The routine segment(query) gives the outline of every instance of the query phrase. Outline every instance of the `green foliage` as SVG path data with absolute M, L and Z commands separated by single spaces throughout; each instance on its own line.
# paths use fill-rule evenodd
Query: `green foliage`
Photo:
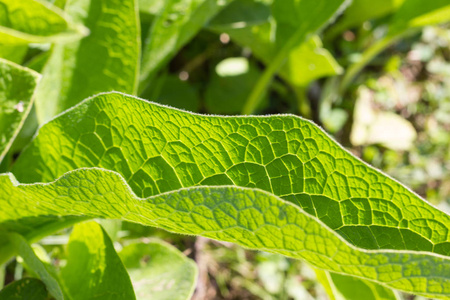
M 381 0 L 375 3 L 367 0 L 171 0 L 167 1 L 129 0 L 0 0 L 0 172 L 0 256 L 0 299 L 224 299 L 259 297 L 263 299 L 402 299 L 400 291 L 433 298 L 450 298 L 450 220 L 449 211 L 450 180 L 448 174 L 450 74 L 448 26 L 434 26 L 450 20 L 449 0 Z M 398 181 L 360 160 L 358 156 L 414 187 L 420 196 Z M 271 116 L 215 116 L 207 114 L 250 114 L 256 112 Z M 334 133 L 332 138 L 308 118 Z M 438 208 L 421 199 L 424 194 Z M 301 260 L 315 267 L 312 271 Z

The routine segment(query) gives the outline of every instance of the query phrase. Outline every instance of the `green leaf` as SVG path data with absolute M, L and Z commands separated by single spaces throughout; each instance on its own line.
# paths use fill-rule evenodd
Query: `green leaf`
M 68 0 L 65 7 L 66 13 L 76 21 L 85 25 L 90 31 L 90 35 L 79 41 L 66 44 L 58 44 L 53 46 L 52 53 L 42 73 L 43 77 L 37 92 L 36 108 L 39 124 L 44 123 L 59 113 L 71 107 L 86 98 L 100 92 L 112 90 L 132 94 L 136 93 L 138 80 L 140 49 L 140 33 L 137 6 L 134 0 L 115 1 L 111 0 Z
M 76 300 L 93 299 L 135 299 L 135 295 L 133 289 L 130 278 L 118 255 L 115 251 L 112 242 L 106 233 L 98 223 L 92 221 L 75 225 L 69 239 L 67 265 L 61 271 L 61 279 L 64 284 L 65 290 L 68 294 L 70 299 Z
M 326 224 L 356 246 L 368 249 L 398 249 L 428 251 L 450 256 L 450 217 L 429 204 L 401 184 L 362 162 L 341 147 L 319 128 L 310 122 L 296 116 L 234 117 L 203 116 L 172 109 L 118 93 L 107 93 L 88 99 L 78 106 L 43 126 L 34 141 L 22 154 L 14 165 L 13 172 L 21 183 L 49 182 L 69 171 L 85 167 L 100 167 L 120 173 L 139 197 L 146 197 L 186 187 L 201 185 L 231 185 L 262 189 L 297 205 Z
M 0 163 L 9 149 L 23 124 L 31 108 L 34 91 L 40 76 L 32 70 L 28 69 L 7 61 L 0 58 Z
M 13 45 L 31 43 L 29 42 L 37 43 L 60 42 L 73 40 L 87 34 L 86 29 L 82 26 L 76 25 L 64 16 L 63 12 L 57 8 L 41 0 L 0 0 L 0 46 L 5 45 Z
M 428 296 L 443 297 L 450 297 L 450 258 L 427 252 L 376 250 L 369 251 L 351 246 L 319 220 L 290 203 L 272 194 L 260 190 L 230 186 L 220 187 L 194 187 L 161 194 L 144 199 L 136 197 L 124 180 L 122 176 L 114 172 L 96 168 L 76 170 L 68 173 L 53 183 L 17 184 L 11 175 L 0 175 L 0 187 L 9 192 L 9 197 L 2 197 L 0 201 L 3 209 L 0 213 L 0 222 L 15 219 L 20 222 L 21 218 L 39 215 L 80 215 L 124 220 L 162 228 L 173 232 L 194 235 L 201 235 L 213 239 L 235 243 L 247 248 L 282 254 L 294 258 L 307 260 L 316 267 L 339 273 L 356 276 L 380 283 L 389 287 Z M 76 237 L 84 242 L 74 244 L 71 256 L 77 253 L 82 260 L 85 256 L 84 252 L 99 253 L 98 249 L 92 246 L 104 240 L 84 229 L 76 231 Z M 78 262 L 75 266 L 78 276 L 66 277 L 73 286 L 84 292 L 80 287 L 86 272 L 91 272 L 92 262 Z M 100 257 L 95 259 L 100 262 L 101 270 L 108 271 Z
M 196 264 L 171 245 L 159 240 L 153 239 L 145 243 L 133 243 L 126 246 L 118 253 L 127 269 L 132 280 L 136 295 L 138 299 L 179 300 L 191 299 L 197 280 L 198 272 Z
M 43 263 L 39 259 L 36 255 L 33 250 L 25 239 L 20 235 L 16 233 L 10 233 L 0 232 L 0 239 L 4 245 L 9 245 L 14 248 L 16 252 L 20 255 L 28 266 L 28 267 L 32 269 L 45 284 L 49 293 L 57 300 L 63 300 L 63 295 L 58 283 L 47 270 Z
M 44 284 L 40 280 L 32 278 L 25 278 L 14 282 L 8 285 L 0 291 L 0 299 L 9 300 L 27 300 L 31 299 L 36 300 L 43 300 L 47 299 L 47 292 Z
M 168 0 L 160 13 L 155 20 L 149 33 L 145 40 L 141 69 L 140 81 L 141 83 L 141 90 L 145 89 L 147 84 L 161 68 L 187 43 L 193 38 L 208 21 L 212 18 L 226 5 L 233 0 Z

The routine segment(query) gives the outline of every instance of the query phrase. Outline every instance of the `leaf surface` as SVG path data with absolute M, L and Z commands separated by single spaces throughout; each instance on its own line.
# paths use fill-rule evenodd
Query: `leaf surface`
M 146 243 L 140 242 L 127 245 L 118 253 L 123 262 L 131 278 L 137 298 L 144 300 L 148 299 L 169 300 L 184 300 L 191 299 L 197 280 L 198 273 L 196 263 L 188 258 L 174 247 L 160 240 L 153 239 Z
M 144 199 L 137 197 L 118 173 L 100 169 L 81 169 L 67 174 L 52 183 L 44 184 L 16 184 L 11 175 L 0 175 L 0 188 L 9 191 L 9 197 L 0 199 L 3 210 L 0 213 L 0 222 L 38 215 L 78 215 L 118 219 L 162 228 L 176 233 L 199 235 L 218 240 L 236 243 L 247 248 L 282 254 L 290 257 L 306 260 L 318 268 L 368 279 L 393 288 L 420 294 L 439 297 L 450 296 L 450 258 L 440 255 L 410 251 L 364 250 L 350 245 L 318 219 L 309 215 L 294 205 L 272 194 L 256 189 L 242 188 L 233 186 L 217 187 L 194 187 L 166 193 Z M 88 233 L 86 237 L 79 236 L 85 243 L 96 244 L 101 240 Z M 77 264 L 77 269 L 89 270 L 91 265 L 87 264 Z M 83 248 L 77 248 L 77 253 L 82 253 Z
M 113 0 L 68 0 L 65 7 L 65 12 L 72 18 L 87 27 L 90 31 L 90 35 L 79 41 L 66 44 L 58 44 L 53 46 L 52 53 L 42 72 L 43 76 L 37 93 L 36 108 L 39 124 L 44 123 L 59 113 L 71 107 L 86 98 L 100 92 L 112 90 L 132 94 L 136 93 L 138 80 L 140 49 L 140 33 L 137 8 L 134 0 L 117 1 Z
M 65 290 L 69 295 L 70 299 L 76 300 L 93 299 L 136 299 L 129 275 L 118 256 L 110 239 L 104 230 L 98 223 L 92 221 L 75 225 L 69 239 L 67 265 L 61 271 L 61 278 L 64 283 Z
M 84 27 L 75 24 L 65 17 L 62 11 L 42 0 L 0 0 L 0 46 L 5 45 L 14 45 L 30 43 L 42 43 L 66 41 L 79 38 L 87 33 Z
M 9 149 L 23 124 L 30 110 L 35 89 L 40 77 L 37 73 L 31 70 L 12 63 L 0 58 L 0 163 Z
M 428 251 L 446 255 L 450 255 L 450 216 L 430 205 L 401 184 L 362 162 L 346 151 L 314 124 L 298 117 L 288 115 L 257 117 L 232 117 L 204 116 L 172 109 L 118 93 L 107 93 L 89 99 L 42 127 L 37 137 L 18 159 L 12 171 L 22 183 L 49 182 L 69 171 L 84 167 L 100 167 L 120 173 L 139 197 L 146 197 L 195 185 L 233 185 L 264 190 L 291 202 L 315 216 L 356 246 L 368 249 L 398 249 Z

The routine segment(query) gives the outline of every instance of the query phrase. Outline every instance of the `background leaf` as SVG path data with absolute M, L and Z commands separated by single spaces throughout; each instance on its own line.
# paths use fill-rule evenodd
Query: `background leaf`
M 98 223 L 92 221 L 75 225 L 69 239 L 67 265 L 61 271 L 61 279 L 68 294 L 70 299 L 125 299 L 135 299 L 135 295 L 133 289 L 129 276 L 116 252 L 110 239 Z
M 132 281 L 136 295 L 138 299 L 179 300 L 191 299 L 197 280 L 198 272 L 196 263 L 186 257 L 174 247 L 160 240 L 153 239 L 148 242 L 136 242 L 125 246 L 119 253 L 119 255 L 128 271 Z
M 66 41 L 79 38 L 83 35 L 87 34 L 86 30 L 81 26 L 73 24 L 69 19 L 64 16 L 63 12 L 56 7 L 50 5 L 42 0 L 23 0 L 19 1 L 13 0 L 0 0 L 0 48 L 4 45 L 10 45 L 25 44 L 30 42 L 41 43 L 59 41 Z
M 87 97 L 99 92 L 112 90 L 132 94 L 136 93 L 139 68 L 140 46 L 140 33 L 137 8 L 134 0 L 126 0 L 118 2 L 113 0 L 68 0 L 65 7 L 65 12 L 74 20 L 85 25 L 90 31 L 90 35 L 79 41 L 66 44 L 58 44 L 53 46 L 51 55 L 42 72 L 43 78 L 38 88 L 36 103 L 36 110 L 39 123 L 44 123 L 59 113 L 71 107 Z
M 7 61 L 0 58 L 0 163 L 9 149 L 23 124 L 31 108 L 34 91 L 39 80 L 40 75 L 31 70 Z
M 32 278 L 25 278 L 14 282 L 6 286 L 4 289 L 0 290 L 0 299 L 11 300 L 26 300 L 30 299 L 37 300 L 43 300 L 47 299 L 47 292 L 44 284 L 40 280 Z

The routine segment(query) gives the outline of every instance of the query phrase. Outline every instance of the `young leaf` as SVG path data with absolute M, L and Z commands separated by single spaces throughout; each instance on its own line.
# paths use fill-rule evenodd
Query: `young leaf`
M 181 188 L 200 185 L 231 185 L 262 189 L 297 205 L 326 224 L 354 245 L 368 249 L 398 249 L 428 251 L 450 256 L 450 216 L 430 205 L 414 193 L 396 181 L 367 165 L 346 151 L 319 128 L 310 122 L 295 116 L 236 117 L 203 116 L 172 109 L 118 93 L 107 93 L 89 99 L 43 126 L 36 138 L 17 160 L 12 171 L 21 183 L 50 182 L 68 171 L 85 167 L 100 167 L 120 173 L 139 197 L 146 197 Z
M 7 61 L 0 58 L 0 163 L 9 149 L 23 124 L 31 108 L 32 101 L 35 88 L 40 77 L 36 72 Z
M 137 197 L 119 174 L 102 169 L 82 169 L 68 173 L 53 183 L 21 184 L 13 183 L 12 175 L 0 175 L 0 188 L 7 191 L 10 197 L 1 197 L 0 202 L 3 209 L 0 213 L 0 222 L 14 219 L 20 222 L 21 218 L 39 215 L 80 215 L 124 220 L 162 228 L 173 232 L 194 235 L 201 235 L 213 239 L 235 243 L 247 248 L 281 254 L 294 258 L 307 260 L 316 267 L 335 272 L 359 277 L 380 283 L 389 287 L 427 296 L 444 297 L 450 296 L 450 261 L 449 257 L 426 252 L 379 250 L 364 250 L 350 245 L 318 219 L 311 216 L 292 204 L 274 195 L 257 189 L 243 188 L 231 186 L 217 187 L 194 187 L 166 193 L 144 199 Z M 72 253 L 82 253 L 81 258 L 85 257 L 84 252 L 97 253 L 98 249 L 94 245 L 104 240 L 89 233 L 84 237 L 86 230 L 75 235 L 85 243 L 75 243 Z M 78 262 L 75 267 L 79 276 L 86 276 L 93 266 L 89 261 Z M 81 286 L 74 284 L 87 278 L 66 277 L 76 288 Z M 104 267 L 104 255 L 96 260 L 107 274 L 108 264 Z
M 140 81 L 142 85 L 141 90 L 145 89 L 148 82 L 156 73 L 162 67 L 188 42 L 195 36 L 200 29 L 226 5 L 233 0 L 168 0 L 160 13 L 153 23 L 152 28 L 145 40 L 141 70 Z
M 43 77 L 37 92 L 36 108 L 39 124 L 44 123 L 59 113 L 71 107 L 87 97 L 99 92 L 112 90 L 134 94 L 137 90 L 140 50 L 140 33 L 137 8 L 134 0 L 115 1 L 111 0 L 68 0 L 65 7 L 66 13 L 76 21 L 85 25 L 90 31 L 90 35 L 79 41 L 66 44 L 58 44 L 53 46 L 52 53 L 42 73 Z
M 191 299 L 197 281 L 198 271 L 195 262 L 187 258 L 173 246 L 162 241 L 153 239 L 147 243 L 133 243 L 126 246 L 118 253 L 128 271 L 132 281 L 136 295 L 138 299 L 179 300 Z
M 8 285 L 0 291 L 0 299 L 11 300 L 27 300 L 31 299 L 36 300 L 47 300 L 47 292 L 44 284 L 40 280 L 32 278 L 25 278 L 14 282 Z
M 87 34 L 86 29 L 79 25 L 75 25 L 65 17 L 62 11 L 42 0 L 0 0 L 0 48 L 3 45 L 14 45 L 30 43 L 30 42 L 37 43 L 60 42 L 73 40 Z
M 25 239 L 20 235 L 16 233 L 10 233 L 0 232 L 1 240 L 6 241 L 5 245 L 9 245 L 14 248 L 17 253 L 21 256 L 26 263 L 39 277 L 43 281 L 47 287 L 49 293 L 57 300 L 64 300 L 63 295 L 58 283 L 47 270 L 44 265 L 39 259 L 36 255 L 33 250 Z
M 70 299 L 76 300 L 93 299 L 136 299 L 131 282 L 126 270 L 116 252 L 110 239 L 102 228 L 97 222 L 89 222 L 77 224 L 74 228 L 69 239 L 67 264 L 61 271 L 61 279 L 64 284 L 65 290 L 68 294 Z

